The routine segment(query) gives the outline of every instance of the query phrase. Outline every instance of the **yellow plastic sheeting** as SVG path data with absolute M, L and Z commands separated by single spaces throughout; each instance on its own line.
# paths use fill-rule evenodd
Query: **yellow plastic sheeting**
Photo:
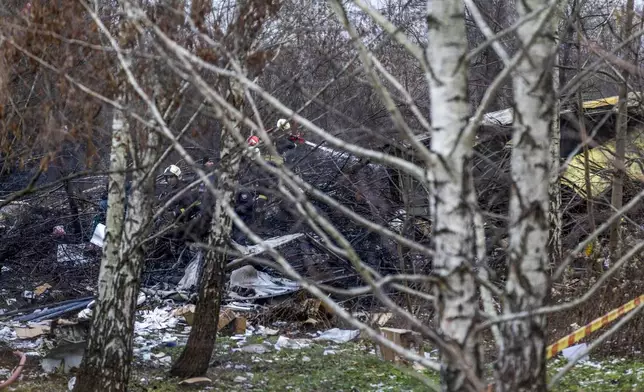
M 592 109 L 601 107 L 606 106 L 613 106 L 617 104 L 618 102 L 618 96 L 614 96 L 612 97 L 602 98 L 602 99 L 583 102 L 583 108 L 586 109 Z
M 589 150 L 589 155 L 590 181 L 592 196 L 594 197 L 602 193 L 611 186 L 612 178 L 609 173 L 614 159 L 615 141 L 612 140 L 600 146 L 596 147 Z M 573 158 L 567 168 L 561 180 L 561 183 L 570 187 L 578 194 L 586 199 L 586 188 L 584 162 L 584 154 L 580 153 Z M 627 167 L 627 174 L 632 178 L 637 178 L 643 175 L 642 167 L 637 161 L 642 159 L 644 155 L 631 151 L 635 149 L 644 150 L 644 136 L 640 136 L 629 145 L 627 145 L 626 163 Z

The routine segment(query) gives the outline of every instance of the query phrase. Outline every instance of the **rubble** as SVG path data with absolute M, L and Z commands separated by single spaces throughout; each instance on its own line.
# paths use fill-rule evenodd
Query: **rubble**
M 300 289 L 299 284 L 287 279 L 274 277 L 265 272 L 257 271 L 252 265 L 248 265 L 235 270 L 231 273 L 228 297 L 238 300 L 253 300 L 271 298 L 292 293 Z

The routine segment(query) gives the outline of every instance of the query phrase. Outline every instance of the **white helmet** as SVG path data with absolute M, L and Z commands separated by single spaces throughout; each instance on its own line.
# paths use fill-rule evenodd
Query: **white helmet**
M 282 118 L 277 121 L 277 128 L 280 129 L 285 130 L 289 130 L 291 127 L 289 122 L 288 121 L 288 120 Z
M 178 166 L 174 165 L 171 165 L 165 169 L 164 172 L 164 176 L 174 175 L 175 176 L 179 179 L 181 179 L 181 170 Z

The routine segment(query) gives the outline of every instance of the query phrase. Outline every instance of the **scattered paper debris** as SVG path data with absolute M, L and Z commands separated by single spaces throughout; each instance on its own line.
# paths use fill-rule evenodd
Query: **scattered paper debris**
M 139 334 L 143 334 L 151 330 L 161 330 L 173 328 L 176 326 L 179 320 L 172 313 L 171 308 L 158 308 L 158 307 L 153 310 L 143 310 L 141 315 L 144 321 L 139 322 L 135 322 L 135 332 Z

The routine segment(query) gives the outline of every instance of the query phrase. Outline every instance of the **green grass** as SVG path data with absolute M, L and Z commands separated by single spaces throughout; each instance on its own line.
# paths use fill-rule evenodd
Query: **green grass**
M 562 380 L 554 391 L 561 392 L 602 392 L 606 391 L 617 392 L 635 392 L 644 391 L 644 361 L 636 361 L 615 359 L 598 362 L 592 361 L 589 363 L 578 363 Z M 549 373 L 552 377 L 557 371 L 565 366 L 566 361 L 562 359 L 558 359 L 549 364 Z
M 424 373 L 425 379 L 421 380 L 417 371 L 382 361 L 369 352 L 373 346 L 356 343 L 333 345 L 334 354 L 323 355 L 330 345 L 313 345 L 309 348 L 298 350 L 283 349 L 280 353 L 272 349 L 267 353 L 261 354 L 230 351 L 237 346 L 235 341 L 224 337 L 218 342 L 212 366 L 207 376 L 214 382 L 206 390 L 217 391 L 307 392 L 330 391 L 426 391 L 431 390 L 426 383 L 438 384 L 438 374 L 431 372 Z M 555 391 L 560 392 L 576 392 L 611 391 L 619 392 L 644 391 L 644 361 L 607 360 L 600 363 L 579 364 L 564 378 Z M 130 391 L 135 392 L 153 391 L 162 392 L 185 391 L 189 389 L 177 385 L 180 380 L 168 378 L 166 374 L 167 369 L 136 367 L 132 376 Z M 50 392 L 66 391 L 68 377 L 54 376 L 46 379 L 29 377 L 15 386 L 19 392 Z M 565 360 L 557 359 L 549 363 L 549 375 L 553 375 L 565 365 Z M 180 354 L 181 348 L 162 349 L 174 358 Z M 244 344 L 264 344 L 262 337 L 252 337 Z M 277 341 L 275 337 L 267 339 L 271 344 Z

